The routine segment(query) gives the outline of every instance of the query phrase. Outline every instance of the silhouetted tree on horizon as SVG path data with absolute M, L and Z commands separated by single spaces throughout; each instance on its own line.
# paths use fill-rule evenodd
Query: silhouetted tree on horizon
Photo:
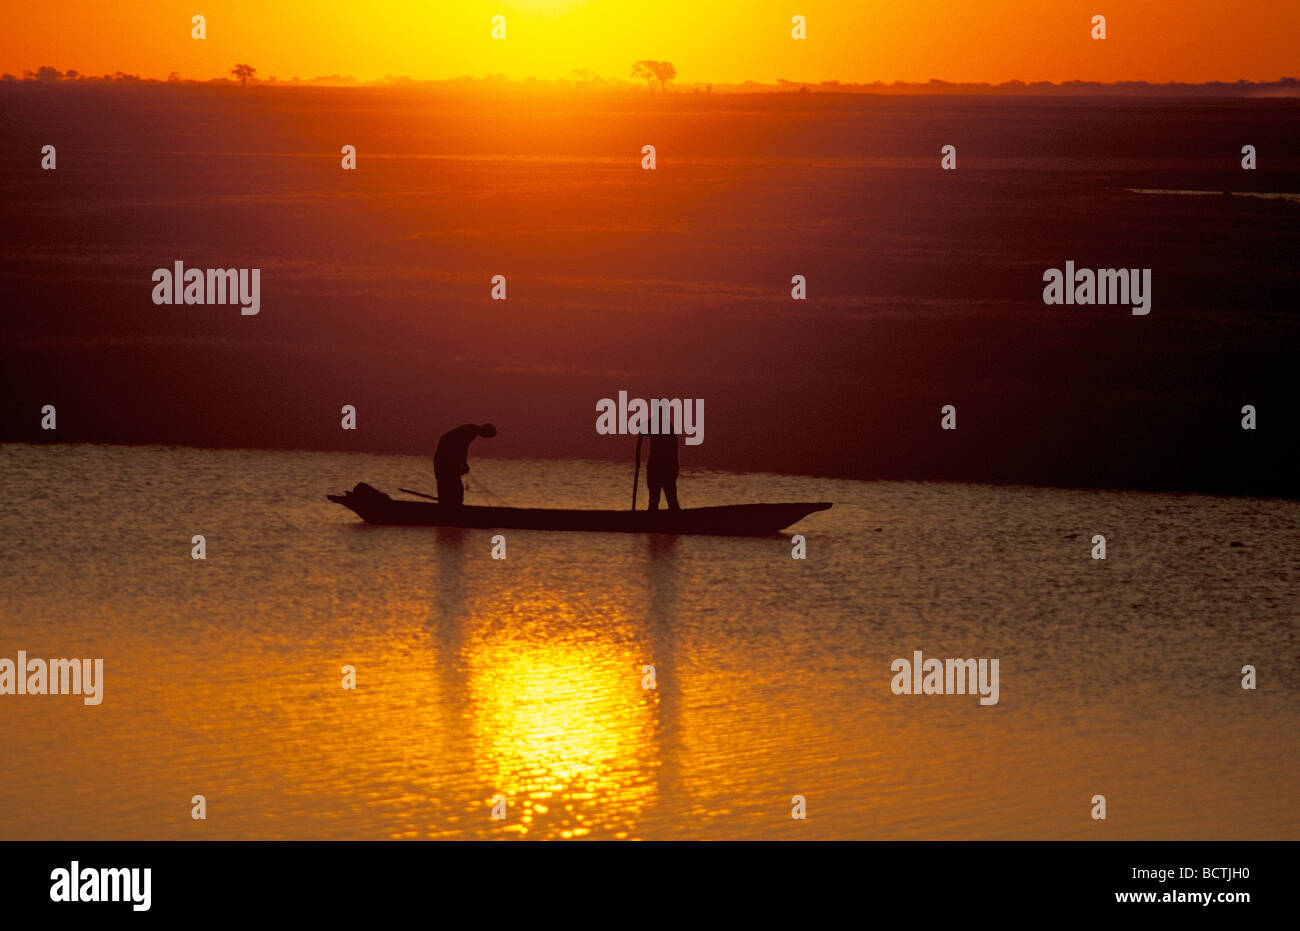
M 24 81 L 44 83 L 56 83 L 64 78 L 64 73 L 48 65 L 44 65 L 39 67 L 38 71 L 24 70 Z
M 666 91 L 666 83 L 678 76 L 675 67 L 671 62 L 650 60 L 641 60 L 634 63 L 631 74 L 632 77 L 645 79 L 649 88 L 652 81 L 656 80 L 660 82 L 661 91 Z
M 246 86 L 247 81 L 254 76 L 257 69 L 247 64 L 239 63 L 231 69 L 230 73 L 240 80 L 241 86 Z

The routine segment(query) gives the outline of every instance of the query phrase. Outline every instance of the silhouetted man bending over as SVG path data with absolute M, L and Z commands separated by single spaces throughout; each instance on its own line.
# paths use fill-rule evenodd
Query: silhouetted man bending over
M 678 457 L 678 448 L 679 442 L 677 433 L 649 434 L 649 455 L 646 471 L 649 496 L 649 510 L 658 510 L 659 500 L 661 491 L 666 495 L 668 508 L 675 511 L 680 509 L 678 501 L 676 483 L 679 470 Z M 639 460 L 641 452 L 642 434 L 637 435 L 637 456 Z
M 496 428 L 489 423 L 484 425 L 465 424 L 447 432 L 440 438 L 434 457 L 434 462 L 439 504 L 446 506 L 463 506 L 464 490 L 460 477 L 469 471 L 467 456 L 469 444 L 477 437 L 491 438 L 497 434 Z

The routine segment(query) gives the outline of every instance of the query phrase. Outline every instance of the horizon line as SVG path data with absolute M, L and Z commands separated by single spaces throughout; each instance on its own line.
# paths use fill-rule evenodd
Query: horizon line
M 677 82 L 657 90 L 633 80 L 595 76 L 576 76 L 572 78 L 508 78 L 501 74 L 463 75 L 450 78 L 421 79 L 389 74 L 377 79 L 359 80 L 351 75 L 332 74 L 309 78 L 251 77 L 248 83 L 260 88 L 305 87 L 442 89 L 446 87 L 481 88 L 571 89 L 659 94 L 706 93 L 827 93 L 850 94 L 982 93 L 987 94 L 1074 92 L 1082 91 L 1127 94 L 1138 92 L 1172 93 L 1211 92 L 1218 96 L 1235 96 L 1270 91 L 1279 97 L 1300 96 L 1300 78 L 1282 76 L 1272 81 L 1220 80 L 1202 82 L 1125 80 L 1107 82 L 1076 79 L 1059 82 L 1012 79 L 1002 82 L 954 82 L 934 77 L 924 82 L 895 81 L 849 82 L 830 79 L 814 82 L 779 78 L 774 82 Z M 84 75 L 72 69 L 65 72 L 45 64 L 36 70 L 24 69 L 21 77 L 7 72 L 0 74 L 0 85 L 21 85 L 134 84 L 233 87 L 242 85 L 236 77 L 183 78 L 175 71 L 166 78 L 146 77 L 120 71 L 100 76 Z

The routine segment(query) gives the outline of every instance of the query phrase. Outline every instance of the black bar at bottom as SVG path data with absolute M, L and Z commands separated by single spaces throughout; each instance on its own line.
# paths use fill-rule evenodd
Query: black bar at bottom
M 747 914 L 769 922 L 783 912 L 810 920 L 847 909 L 865 919 L 892 913 L 951 922 L 965 916 L 1041 916 L 1082 912 L 1183 918 L 1193 911 L 1225 920 L 1294 906 L 1299 842 L 1080 842 L 608 843 L 530 844 L 414 842 L 0 842 L 0 906 L 7 917 L 35 912 L 51 917 L 149 920 L 226 915 L 326 919 L 360 911 L 375 917 L 416 913 L 444 923 L 528 913 L 590 923 L 670 923 L 713 916 L 732 924 Z M 102 891 L 120 901 L 82 901 Z M 72 902 L 72 863 L 81 880 Z M 105 875 L 104 869 L 139 869 L 139 873 Z M 149 868 L 147 910 L 144 883 L 144 868 Z

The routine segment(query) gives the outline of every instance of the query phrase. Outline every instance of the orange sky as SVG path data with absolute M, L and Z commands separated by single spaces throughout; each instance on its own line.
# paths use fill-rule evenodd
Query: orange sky
M 603 76 L 627 79 L 632 61 L 650 57 L 674 62 L 681 82 L 869 81 L 1142 80 L 1154 81 L 1265 80 L 1300 75 L 1300 0 L 643 0 L 396 0 L 188 0 L 84 0 L 9 4 L 0 38 L 0 71 L 17 74 L 46 64 L 97 76 L 119 70 L 160 79 L 172 71 L 197 80 L 223 76 L 235 62 L 249 62 L 261 75 L 289 79 L 347 73 L 364 82 L 389 74 L 428 79 L 499 73 L 513 79 L 568 77 L 574 69 L 589 69 Z M 808 20 L 806 41 L 790 39 L 791 17 L 798 12 Z M 1091 17 L 1099 13 L 1107 17 L 1108 39 L 1090 39 Z M 208 35 L 202 42 L 189 37 L 194 13 L 206 15 Z M 491 39 L 491 17 L 506 16 L 507 39 Z

